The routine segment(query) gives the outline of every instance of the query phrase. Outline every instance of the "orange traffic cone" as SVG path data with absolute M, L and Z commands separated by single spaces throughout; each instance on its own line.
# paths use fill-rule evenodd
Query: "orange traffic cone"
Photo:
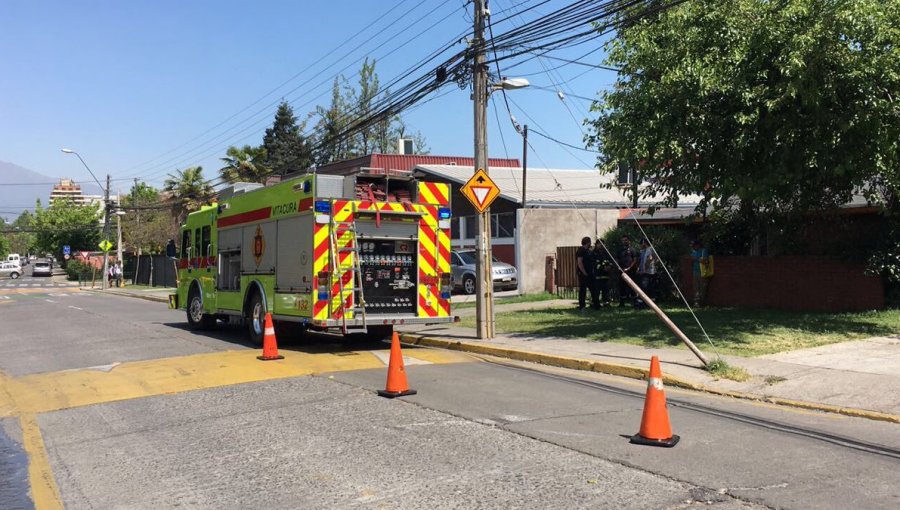
M 403 361 L 398 333 L 393 332 L 386 385 L 386 390 L 379 390 L 378 395 L 389 398 L 417 394 L 416 390 L 409 389 Z
M 275 360 L 284 359 L 284 357 L 278 354 L 277 343 L 276 337 L 273 324 L 270 313 L 268 311 L 265 316 L 264 325 L 263 354 L 257 357 L 260 360 Z
M 681 437 L 672 434 L 670 423 L 666 407 L 666 400 L 663 387 L 662 376 L 658 356 L 652 356 L 648 384 L 640 429 L 637 435 L 632 436 L 630 442 L 637 444 L 667 447 L 674 447 Z

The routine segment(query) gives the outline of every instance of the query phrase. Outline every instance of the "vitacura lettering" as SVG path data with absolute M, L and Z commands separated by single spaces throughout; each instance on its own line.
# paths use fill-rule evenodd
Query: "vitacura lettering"
M 274 207 L 273 212 L 273 216 L 279 216 L 288 214 L 293 213 L 297 211 L 297 202 L 289 202 L 287 203 L 281 204 Z

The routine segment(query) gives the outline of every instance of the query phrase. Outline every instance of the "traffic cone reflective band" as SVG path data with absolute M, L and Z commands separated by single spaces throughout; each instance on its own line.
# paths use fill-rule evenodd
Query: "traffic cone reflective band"
M 270 313 L 268 311 L 265 316 L 264 323 L 263 355 L 256 357 L 260 360 L 275 360 L 284 359 L 284 357 L 278 354 L 276 337 L 273 324 Z
M 417 394 L 416 390 L 409 389 L 403 361 L 398 333 L 394 332 L 392 338 L 387 378 L 386 389 L 377 391 L 379 395 L 384 397 L 391 398 Z
M 667 447 L 674 447 L 681 437 L 672 434 L 670 423 L 667 411 L 661 371 L 658 356 L 652 356 L 648 384 L 640 429 L 639 433 L 631 437 L 630 443 Z

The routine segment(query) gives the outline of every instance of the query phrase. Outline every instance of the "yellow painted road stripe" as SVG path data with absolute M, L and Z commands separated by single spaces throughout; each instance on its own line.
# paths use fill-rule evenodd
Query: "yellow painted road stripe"
M 322 373 L 385 367 L 384 363 L 370 351 L 356 352 L 354 356 L 343 356 L 338 353 L 305 353 L 290 351 L 283 360 L 266 362 L 257 361 L 254 350 L 240 350 L 117 364 L 101 367 L 28 375 L 12 379 L 0 370 L 0 417 L 18 416 L 22 431 L 23 445 L 29 460 L 28 474 L 32 497 L 37 510 L 54 510 L 64 508 L 37 420 L 37 414 L 81 406 L 232 385 Z M 475 361 L 470 357 L 457 352 L 420 349 L 407 349 L 406 356 L 435 363 L 452 363 Z
M 13 406 L 23 413 L 39 413 L 115 401 L 261 381 L 323 373 L 385 367 L 383 362 L 370 352 L 362 351 L 356 356 L 339 356 L 333 353 L 306 353 L 291 351 L 285 352 L 285 360 L 262 362 L 256 359 L 256 351 L 243 350 L 201 354 L 182 357 L 124 363 L 110 368 L 77 370 L 29 375 L 5 381 L 13 398 Z M 434 363 L 455 363 L 473 360 L 460 353 L 419 349 L 406 349 L 405 355 Z M 9 405 L 4 406 L 0 396 L 0 416 L 10 414 Z
M 306 375 L 320 372 L 354 370 L 384 366 L 373 356 L 363 352 L 361 356 L 341 357 L 330 354 L 289 353 L 284 360 L 264 362 L 257 360 L 255 351 L 246 350 L 202 354 L 174 358 L 124 363 L 109 370 L 83 370 L 30 375 L 11 380 L 12 393 L 21 412 L 38 413 L 108 402 L 122 400 Z
M 35 414 L 27 413 L 19 417 L 23 440 L 23 446 L 29 460 L 28 465 L 29 480 L 33 502 L 37 510 L 55 510 L 64 508 L 53 474 L 40 429 Z

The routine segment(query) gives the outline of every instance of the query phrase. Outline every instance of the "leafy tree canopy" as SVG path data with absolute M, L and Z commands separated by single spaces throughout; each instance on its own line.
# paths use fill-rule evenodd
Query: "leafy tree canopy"
M 600 166 L 611 170 L 619 160 L 636 166 L 647 185 L 644 196 L 666 197 L 671 204 L 679 193 L 702 193 L 714 208 L 736 198 L 742 209 L 769 212 L 799 212 L 843 205 L 858 191 L 875 200 L 896 204 L 900 187 L 900 13 L 900 2 L 877 0 L 732 0 L 694 0 L 619 29 L 617 37 L 609 42 L 607 64 L 622 68 L 616 88 L 600 94 L 592 109 L 598 113 L 586 140 L 601 150 Z
M 96 250 L 101 237 L 101 229 L 100 225 L 101 211 L 96 205 L 92 204 L 81 205 L 67 200 L 54 200 L 47 208 L 37 207 L 33 216 L 32 225 L 35 235 L 35 246 L 40 253 L 52 253 L 61 257 L 63 245 L 69 245 L 74 250 Z
M 398 139 L 406 136 L 406 127 L 399 115 L 387 115 L 372 123 L 361 127 L 348 137 L 347 131 L 356 121 L 370 117 L 390 94 L 389 90 L 382 90 L 376 70 L 376 61 L 366 58 L 359 72 L 356 87 L 351 86 L 342 75 L 333 81 L 331 104 L 327 107 L 318 106 L 315 113 L 319 118 L 315 129 L 317 141 L 316 164 L 323 165 L 331 162 L 358 157 L 374 152 L 389 154 L 398 152 Z M 415 154 L 427 154 L 428 150 L 424 137 L 418 132 L 412 136 Z
M 123 234 L 123 243 L 126 249 L 130 249 L 136 252 L 153 252 L 166 245 L 167 240 L 176 236 L 179 226 L 168 210 L 160 209 L 158 205 L 161 200 L 159 191 L 146 183 L 137 183 L 131 190 L 128 196 L 123 197 L 123 206 L 128 213 L 121 218 Z

